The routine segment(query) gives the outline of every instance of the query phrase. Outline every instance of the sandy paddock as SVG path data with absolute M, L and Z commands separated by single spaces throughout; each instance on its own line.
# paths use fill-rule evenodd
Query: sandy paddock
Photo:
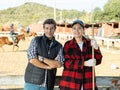
M 12 46 L 5 45 L 4 48 L 5 49 L 4 53 L 0 47 L 0 76 L 9 75 L 24 75 L 25 68 L 27 64 L 27 58 L 26 51 L 32 38 L 29 38 L 29 40 L 26 39 L 26 41 L 20 41 L 19 44 L 19 50 L 17 52 L 13 52 L 12 50 Z M 109 50 L 105 47 L 101 46 L 101 44 L 98 40 L 102 53 L 103 57 L 103 61 L 102 61 L 101 65 L 96 66 L 96 75 L 99 76 L 120 76 L 120 47 L 116 48 L 110 48 Z M 62 68 L 59 68 L 57 74 L 57 75 L 61 75 L 62 71 Z M 120 43 L 119 43 L 115 45 L 118 45 L 116 46 L 120 45 Z M 115 66 L 116 64 L 117 68 L 115 70 Z M 64 43 L 63 40 L 62 43 Z

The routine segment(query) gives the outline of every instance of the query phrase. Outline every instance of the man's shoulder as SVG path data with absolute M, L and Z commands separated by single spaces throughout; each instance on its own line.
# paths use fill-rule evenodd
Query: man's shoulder
M 41 36 L 37 36 L 33 38 L 32 41 L 33 42 L 37 42 L 43 37 Z
M 43 36 L 37 36 L 33 39 L 37 40 L 41 39 Z

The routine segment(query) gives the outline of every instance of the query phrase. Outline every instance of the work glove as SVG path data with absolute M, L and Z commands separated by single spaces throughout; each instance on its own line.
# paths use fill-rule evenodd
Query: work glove
M 84 66 L 86 66 L 91 67 L 96 65 L 96 59 L 90 59 L 84 62 Z
M 96 40 L 94 39 L 91 40 L 91 45 L 96 49 L 98 49 L 98 45 Z

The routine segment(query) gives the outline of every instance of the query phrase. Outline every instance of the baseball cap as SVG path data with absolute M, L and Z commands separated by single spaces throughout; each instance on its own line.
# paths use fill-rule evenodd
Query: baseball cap
M 72 26 L 73 28 L 73 25 L 78 23 L 79 24 L 84 28 L 84 24 L 82 20 L 76 19 L 78 20 L 73 21 Z

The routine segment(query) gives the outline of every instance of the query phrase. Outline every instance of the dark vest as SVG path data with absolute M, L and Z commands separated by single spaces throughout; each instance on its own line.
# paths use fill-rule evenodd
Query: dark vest
M 56 58 L 58 54 L 60 49 L 62 46 L 61 44 L 54 39 L 53 39 L 52 43 L 53 43 L 51 46 L 47 44 L 45 36 L 42 36 L 34 38 L 36 39 L 38 43 L 37 44 L 38 54 L 41 56 L 46 57 L 44 58 L 54 59 Z M 45 78 L 45 69 L 39 68 L 35 66 L 30 63 L 29 62 L 25 72 L 25 82 L 39 85 L 42 84 Z M 49 70 L 47 70 L 47 90 L 53 90 L 55 81 L 56 71 L 56 67 L 55 69 Z

